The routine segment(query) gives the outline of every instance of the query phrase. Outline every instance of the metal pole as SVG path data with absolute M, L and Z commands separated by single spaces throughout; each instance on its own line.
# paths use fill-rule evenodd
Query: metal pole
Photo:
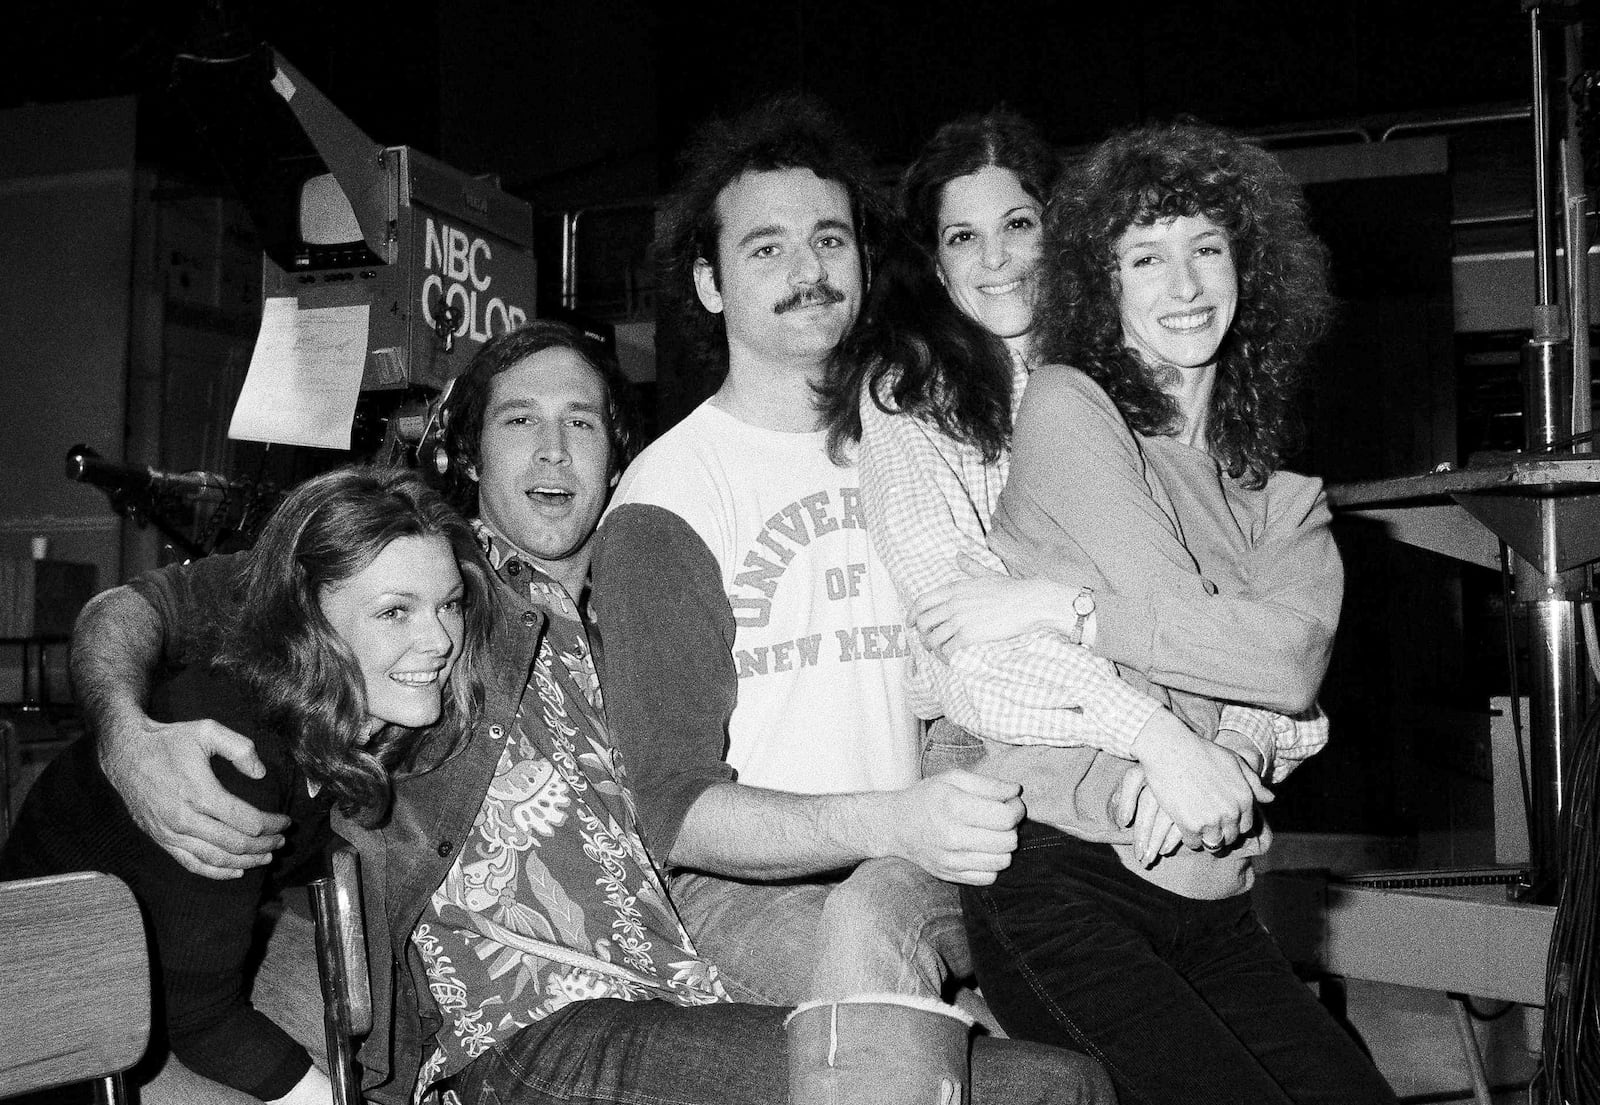
M 1588 197 L 1583 168 L 1582 134 L 1578 112 L 1569 100 L 1561 150 L 1569 334 L 1571 338 L 1573 372 L 1572 403 L 1572 434 L 1586 434 L 1592 427 L 1592 388 L 1589 327 L 1591 294 L 1588 263 L 1589 241 L 1587 218 Z M 1572 21 L 1564 28 L 1565 70 L 1568 81 L 1584 71 L 1582 49 L 1582 21 Z M 1591 452 L 1593 447 L 1591 440 L 1582 440 L 1575 445 L 1575 452 Z
M 1540 20 L 1540 5 L 1529 7 L 1532 80 L 1532 116 L 1534 147 L 1534 186 L 1536 286 L 1536 305 L 1547 306 L 1555 302 L 1554 252 L 1551 248 L 1551 229 L 1549 195 L 1549 128 L 1548 81 Z
M 1531 732 L 1529 750 L 1530 792 L 1533 804 L 1531 854 L 1537 880 L 1552 895 L 1563 866 L 1560 819 L 1570 787 L 1569 773 L 1572 748 L 1583 721 L 1585 676 L 1580 657 L 1576 602 L 1557 596 L 1529 601 L 1525 587 L 1556 584 L 1555 595 L 1561 595 L 1562 577 L 1527 578 L 1518 572 L 1519 599 L 1528 615 L 1531 684 L 1529 688 Z
M 570 310 L 577 310 L 577 272 L 578 229 L 583 210 L 565 211 L 562 221 L 562 272 L 561 291 L 562 307 Z
M 1515 573 L 1517 600 L 1528 614 L 1531 730 L 1530 738 L 1531 857 L 1541 892 L 1552 893 L 1562 870 L 1560 819 L 1565 800 L 1571 748 L 1582 722 L 1586 687 L 1581 675 L 1576 601 L 1583 587 L 1583 571 L 1558 572 L 1556 565 L 1556 520 L 1554 499 L 1538 499 L 1542 531 L 1538 564 L 1517 558 Z M 1549 90 L 1539 6 L 1530 8 L 1535 172 L 1535 239 L 1536 303 L 1533 309 L 1532 336 L 1523 351 L 1524 424 L 1527 449 L 1535 452 L 1571 435 L 1574 413 L 1572 351 L 1568 321 L 1556 299 L 1557 273 L 1550 200 Z
M 357 1070 L 354 1045 L 351 1039 L 351 1013 L 344 989 L 339 983 L 343 970 L 343 954 L 338 946 L 339 932 L 336 884 L 331 876 L 309 883 L 309 892 L 316 927 L 319 976 L 324 1007 L 324 1023 L 328 1069 L 334 1105 L 362 1105 L 363 1101 Z

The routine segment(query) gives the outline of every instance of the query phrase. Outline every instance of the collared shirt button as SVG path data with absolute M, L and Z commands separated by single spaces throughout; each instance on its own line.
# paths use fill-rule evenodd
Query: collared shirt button
M 537 622 L 537 615 L 531 611 L 524 611 L 521 616 L 521 620 L 524 625 L 528 627 L 533 627 Z
M 441 840 L 438 844 L 436 850 L 438 856 L 442 858 L 448 857 L 451 853 L 453 849 L 453 843 L 449 840 Z
M 487 732 L 490 737 L 497 740 L 503 738 L 503 727 L 497 724 L 489 725 Z
M 1219 592 L 1216 584 L 1208 578 L 1202 578 L 1202 587 L 1206 594 L 1214 596 Z

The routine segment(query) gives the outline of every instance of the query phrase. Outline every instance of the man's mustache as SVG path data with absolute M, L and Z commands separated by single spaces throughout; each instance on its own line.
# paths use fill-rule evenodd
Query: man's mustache
M 774 314 L 781 314 L 808 306 L 833 304 L 843 302 L 846 298 L 844 293 L 823 280 L 808 287 L 800 289 L 774 306 Z

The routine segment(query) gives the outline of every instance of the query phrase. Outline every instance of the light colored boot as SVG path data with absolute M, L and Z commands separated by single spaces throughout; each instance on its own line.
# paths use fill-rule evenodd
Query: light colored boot
M 813 1002 L 801 1006 L 785 1020 L 789 1051 L 790 1105 L 968 1105 L 968 1037 L 973 1021 L 958 1009 L 935 1001 L 900 995 L 864 995 L 837 1002 Z

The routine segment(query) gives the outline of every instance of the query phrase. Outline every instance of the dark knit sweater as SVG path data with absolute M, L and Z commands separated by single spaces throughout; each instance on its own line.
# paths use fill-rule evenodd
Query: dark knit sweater
M 268 771 L 261 781 L 247 778 L 218 756 L 211 762 L 226 789 L 262 811 L 286 813 L 294 820 L 285 845 L 270 866 L 248 869 L 240 878 L 216 881 L 187 872 L 139 830 L 99 767 L 92 735 L 70 746 L 49 766 L 31 790 L 0 859 L 0 878 L 13 879 L 80 870 L 102 870 L 125 880 L 144 909 L 159 983 L 155 1024 L 164 1025 L 173 1053 L 195 1072 L 265 1100 L 281 1096 L 296 1084 L 310 1066 L 308 1053 L 273 1022 L 250 1005 L 247 964 L 258 907 L 281 887 L 307 881 L 318 876 L 329 835 L 329 799 L 309 796 L 305 780 L 279 738 L 257 729 L 251 706 L 238 683 L 199 665 L 183 672 L 157 691 L 151 715 L 165 721 L 212 718 L 252 739 Z

